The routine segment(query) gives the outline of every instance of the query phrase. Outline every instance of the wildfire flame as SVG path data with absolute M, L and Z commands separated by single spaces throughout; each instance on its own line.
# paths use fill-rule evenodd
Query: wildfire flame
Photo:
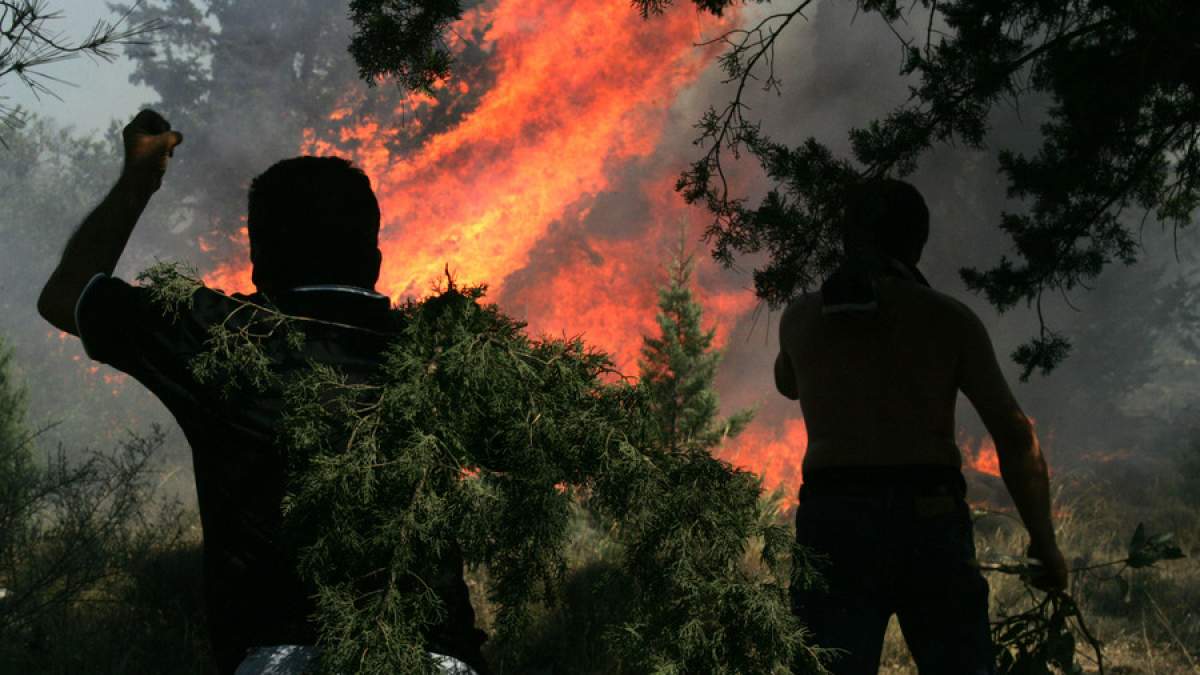
M 611 354 L 621 371 L 635 374 L 642 336 L 655 333 L 656 289 L 665 282 L 664 265 L 690 213 L 671 188 L 692 150 L 671 150 L 666 135 L 676 101 L 713 63 L 715 52 L 694 47 L 704 31 L 699 15 L 676 10 L 647 23 L 623 1 L 571 3 L 548 0 L 497 0 L 467 12 L 457 35 L 482 27 L 493 84 L 480 95 L 471 82 L 443 83 L 451 93 L 479 95 L 475 107 L 455 124 L 441 131 L 424 130 L 413 114 L 439 104 L 439 98 L 414 93 L 397 104 L 390 120 L 357 115 L 352 105 L 340 106 L 328 116 L 343 125 L 334 138 L 307 132 L 301 150 L 306 154 L 350 156 L 372 179 L 384 218 L 380 243 L 385 260 L 378 289 L 396 299 L 426 295 L 448 266 L 460 283 L 489 283 L 490 297 L 515 316 L 526 318 L 533 333 L 579 335 Z M 807 440 L 805 424 L 794 406 L 789 417 L 777 413 L 759 419 L 721 450 L 722 458 L 763 475 L 766 489 L 783 488 L 787 505 L 794 504 Z M 708 322 L 717 327 L 718 347 L 755 306 L 753 295 L 699 254 L 698 291 Z M 230 291 L 252 291 L 248 255 L 220 264 L 204 278 L 208 285 Z M 967 466 L 998 476 L 994 446 L 987 440 L 963 442 Z M 625 215 L 599 215 L 599 198 L 617 193 L 625 200 L 643 205 Z M 392 150 L 391 141 L 425 135 L 420 150 L 403 155 Z M 198 242 L 204 252 L 214 248 L 208 239 Z M 236 237 L 246 252 L 244 227 Z
M 476 108 L 449 130 L 429 135 L 418 153 L 397 157 L 387 146 L 400 132 L 393 120 L 364 119 L 343 127 L 338 139 L 307 137 L 302 151 L 312 154 L 349 154 L 372 177 L 384 216 L 381 247 L 386 261 L 380 289 L 393 297 L 424 295 L 448 264 L 463 283 L 487 282 L 497 294 L 510 274 L 530 266 L 533 249 L 572 207 L 579 208 L 613 186 L 614 178 L 632 161 L 650 156 L 660 144 L 669 107 L 683 88 L 694 82 L 710 61 L 711 53 L 691 46 L 697 37 L 697 17 L 676 11 L 646 23 L 623 2 L 565 3 L 551 1 L 504 0 L 468 12 L 463 21 L 470 25 L 488 25 L 484 39 L 491 51 L 495 85 L 481 97 Z M 244 263 L 236 262 L 211 275 L 229 288 L 245 289 L 248 279 Z M 437 103 L 433 98 L 418 93 L 397 105 L 397 115 Z M 349 112 L 339 108 L 330 118 L 350 119 Z
M 963 454 L 964 466 L 978 472 L 996 477 L 1000 477 L 999 461 L 994 442 L 990 436 L 986 436 L 976 441 L 969 438 L 961 438 L 959 444 Z
M 796 505 L 797 494 L 801 481 L 800 469 L 807 446 L 808 437 L 806 427 L 801 418 L 785 419 L 782 424 L 777 426 L 762 424 L 751 426 L 740 435 L 727 444 L 721 454 L 722 458 L 735 465 L 756 471 L 763 476 L 763 485 L 769 490 L 782 489 L 782 503 L 785 507 Z

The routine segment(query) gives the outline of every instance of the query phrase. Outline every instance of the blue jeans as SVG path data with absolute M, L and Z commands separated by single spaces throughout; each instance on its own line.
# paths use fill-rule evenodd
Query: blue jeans
M 319 648 L 313 646 L 282 645 L 252 649 L 233 675 L 305 675 L 316 671 L 319 658 Z M 435 664 L 443 675 L 476 675 L 476 672 L 463 662 L 445 655 L 431 654 Z
M 874 675 L 877 671 L 888 619 L 895 613 L 920 675 L 991 675 L 996 672 L 988 619 L 988 585 L 972 563 L 975 558 L 972 521 L 964 499 L 965 487 L 960 471 L 946 467 L 883 467 L 867 469 L 827 469 L 806 474 L 796 518 L 797 542 L 817 557 L 823 583 L 792 589 L 793 612 L 809 627 L 816 645 L 843 651 L 829 667 L 836 675 Z

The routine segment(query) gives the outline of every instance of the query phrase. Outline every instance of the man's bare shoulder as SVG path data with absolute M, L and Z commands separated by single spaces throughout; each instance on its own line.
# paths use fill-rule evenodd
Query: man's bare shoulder
M 794 299 L 785 307 L 780 320 L 780 329 L 782 334 L 787 334 L 812 317 L 819 316 L 821 312 L 822 296 L 818 291 L 804 294 Z
M 948 294 L 926 286 L 907 282 L 900 282 L 891 287 L 890 292 L 905 307 L 904 314 L 911 316 L 913 311 L 938 325 L 948 328 L 953 327 L 958 335 L 982 330 L 983 323 L 977 314 L 965 303 Z M 793 338 L 824 318 L 822 310 L 823 300 L 820 292 L 802 294 L 787 305 L 780 318 L 780 335 L 785 339 Z
M 784 317 L 797 315 L 807 311 L 819 311 L 822 300 L 822 296 L 820 292 L 809 292 L 801 295 L 790 301 L 784 310 Z
M 897 284 L 897 290 L 904 296 L 907 301 L 923 307 L 949 322 L 964 326 L 981 325 L 981 321 L 977 314 L 967 305 L 958 299 L 946 293 L 923 285 L 909 283 Z

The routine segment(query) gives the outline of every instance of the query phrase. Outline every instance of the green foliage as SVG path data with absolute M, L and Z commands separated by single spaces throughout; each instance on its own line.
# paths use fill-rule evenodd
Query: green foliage
M 1138 569 L 1148 567 L 1162 561 L 1183 559 L 1185 555 L 1179 545 L 1175 542 L 1174 533 L 1169 532 L 1151 536 L 1146 533 L 1144 524 L 1139 523 L 1129 545 L 1126 565 L 1131 569 Z
M 198 281 L 199 274 L 193 267 L 172 263 L 159 263 L 139 273 L 135 280 L 151 289 L 153 301 L 164 309 L 169 316 L 176 316 L 181 312 L 192 307 L 195 291 L 199 289 L 202 283 Z
M 435 594 L 418 589 L 436 587 L 436 560 L 456 547 L 469 565 L 486 568 L 488 598 L 497 608 L 497 639 L 502 642 L 520 641 L 530 627 L 535 607 L 562 596 L 572 515 L 579 497 L 610 531 L 616 553 L 608 573 L 627 590 L 619 623 L 601 633 L 607 653 L 616 654 L 617 672 L 784 672 L 795 659 L 806 672 L 820 668 L 786 602 L 786 559 L 791 540 L 786 529 L 763 515 L 758 478 L 718 460 L 695 443 L 671 451 L 653 442 L 659 432 L 645 390 L 618 377 L 606 356 L 589 350 L 578 340 L 530 339 L 520 324 L 480 301 L 483 289 L 451 287 L 440 295 L 396 308 L 403 329 L 391 343 L 377 378 L 353 383 L 334 369 L 317 366 L 286 384 L 286 415 L 280 431 L 289 456 L 289 487 L 284 506 L 286 535 L 296 549 L 299 573 L 317 587 L 317 617 L 325 669 L 330 672 L 427 672 L 431 668 L 421 636 L 444 610 Z M 243 348 L 271 353 L 286 337 L 293 320 L 265 306 L 248 309 L 280 330 L 241 333 Z M 769 574 L 751 576 L 741 565 L 752 538 L 764 542 L 762 557 Z
M 532 608 L 528 629 L 524 633 L 509 640 L 499 639 L 488 644 L 493 662 L 503 664 L 503 672 L 528 673 L 567 672 L 583 675 L 599 675 L 620 671 L 618 655 L 614 653 L 605 635 L 618 628 L 629 614 L 632 596 L 629 577 L 621 567 L 621 547 L 596 515 L 580 503 L 582 498 L 572 505 L 569 543 L 565 554 L 567 570 L 561 584 L 556 585 L 545 602 Z
M 743 95 L 750 81 L 777 90 L 774 56 L 777 39 L 811 3 L 770 14 L 753 26 L 729 32 L 717 40 L 728 48 L 721 61 L 729 80 L 738 85 L 732 100 L 722 110 L 710 109 L 700 120 L 702 155 L 682 176 L 677 186 L 689 202 L 706 204 L 715 217 L 708 235 L 718 259 L 731 264 L 735 254 L 769 253 L 768 262 L 755 271 L 756 292 L 775 307 L 816 286 L 839 255 L 838 242 L 828 231 L 837 224 L 843 186 L 859 177 L 909 174 L 926 151 L 945 142 L 982 150 L 987 145 L 989 115 L 999 103 L 1039 94 L 1051 100 L 1040 148 L 1030 156 L 1001 149 L 998 157 L 1012 197 L 1022 201 L 1021 211 L 1002 214 L 999 225 L 1011 237 L 1016 252 L 988 270 L 963 269 L 963 280 L 1003 312 L 1019 302 L 1039 303 L 1044 293 L 1085 288 L 1110 262 L 1133 263 L 1139 253 L 1135 230 L 1123 215 L 1133 209 L 1177 228 L 1188 226 L 1200 201 L 1200 110 L 1195 72 L 1184 66 L 1200 56 L 1193 36 L 1200 27 L 1200 6 L 1187 0 L 1124 4 L 1098 0 L 1070 3 L 920 0 L 923 16 L 910 20 L 911 8 L 894 0 L 858 0 L 860 11 L 878 13 L 893 29 L 903 48 L 900 75 L 915 80 L 910 99 L 882 119 L 849 131 L 854 161 L 839 159 L 813 137 L 793 149 L 765 138 L 757 121 L 744 117 Z M 721 157 L 744 150 L 756 157 L 775 186 L 756 208 L 730 192 Z M 1066 357 L 1070 343 L 1043 323 L 1039 336 L 1013 353 L 1026 377 L 1035 369 L 1046 373 Z M 734 1 L 697 2 L 699 8 L 718 13 Z M 661 10 L 665 3 L 637 0 L 644 13 Z
M 350 0 L 350 15 L 357 28 L 349 49 L 359 68 L 360 76 L 372 87 L 378 79 L 388 78 L 409 89 L 431 91 L 435 82 L 448 77 L 453 58 L 443 39 L 449 25 L 463 16 L 462 3 L 458 0 L 432 0 L 416 3 L 406 0 Z
M 61 11 L 51 9 L 45 0 L 0 0 L 0 81 L 13 77 L 37 95 L 55 96 L 51 84 L 60 83 L 58 79 L 43 72 L 46 66 L 85 55 L 98 60 L 113 61 L 117 54 L 116 48 L 121 45 L 142 44 L 147 34 L 160 27 L 155 23 L 129 23 L 127 14 L 118 15 L 115 21 L 100 20 L 95 23 L 87 34 L 78 39 L 66 36 L 56 29 L 55 23 L 64 17 Z M 24 111 L 4 103 L 5 97 L 0 97 L 0 126 L 15 132 L 22 127 L 26 117 Z M 6 136 L 0 134 L 0 146 L 8 147 Z
M 1057 673 L 1080 675 L 1084 672 L 1076 662 L 1076 639 L 1072 624 L 1086 632 L 1082 615 L 1073 599 L 1064 593 L 1047 594 L 1032 610 L 1003 619 L 993 627 L 993 639 L 997 649 L 997 669 L 1003 675 L 1051 675 Z M 1098 657 L 1100 653 L 1100 643 L 1090 639 Z
M 625 625 L 625 658 L 635 672 L 676 672 L 677 663 L 702 665 L 705 650 L 718 650 L 723 669 L 715 672 L 751 672 L 759 670 L 750 657 L 764 638 L 785 649 L 794 625 L 786 595 L 788 557 L 794 540 L 789 530 L 777 521 L 777 502 L 762 499 L 761 479 L 746 472 L 736 472 L 739 481 L 728 481 L 728 467 L 710 459 L 712 450 L 741 431 L 754 415 L 752 410 L 739 411 L 727 420 L 717 420 L 718 402 L 713 383 L 722 354 L 711 347 L 716 330 L 702 328 L 702 309 L 690 289 L 694 262 L 683 239 L 668 268 L 669 282 L 659 289 L 658 335 L 645 337 L 640 364 L 640 385 L 646 396 L 651 444 L 670 458 L 693 456 L 700 461 L 679 464 L 671 480 L 678 488 L 659 496 L 656 510 L 647 514 L 645 548 L 633 547 L 626 552 L 635 569 L 658 570 L 647 579 L 630 579 L 640 593 L 657 596 L 640 620 Z M 742 567 L 750 539 L 762 542 L 757 573 Z M 762 635 L 743 632 L 735 617 L 747 614 L 757 616 Z M 704 503 L 711 498 L 736 507 L 726 511 L 711 511 Z M 662 628 L 683 623 L 682 639 Z M 679 530 L 680 515 L 692 526 Z M 678 644 L 678 651 L 663 649 Z M 695 672 L 695 665 L 680 672 Z
M 1012 354 L 1013 360 L 1024 367 L 1020 377 L 1021 381 L 1027 381 L 1032 373 L 1036 370 L 1043 375 L 1047 375 L 1060 363 L 1067 357 L 1071 349 L 1071 344 L 1064 336 L 1057 332 L 1048 329 L 1043 325 L 1041 335 L 1034 337 L 1028 342 L 1017 347 Z
M 664 487 L 675 485 L 655 498 L 653 509 L 614 522 L 592 496 L 583 500 L 573 531 L 602 552 L 579 551 L 568 557 L 569 571 L 552 604 L 520 644 L 506 644 L 504 650 L 516 672 L 759 672 L 764 662 L 749 656 L 765 648 L 785 652 L 795 626 L 785 592 L 794 535 L 779 522 L 779 494 L 763 497 L 759 479 L 739 471 L 731 478 L 728 467 L 711 459 L 712 450 L 741 431 L 753 414 L 748 410 L 720 421 L 713 383 L 721 355 L 711 347 L 715 331 L 702 329 L 702 310 L 690 287 L 693 262 L 682 246 L 669 265 L 669 280 L 659 291 L 658 336 L 644 338 L 639 387 L 645 397 L 646 441 L 662 457 L 657 463 L 669 469 Z M 818 671 L 819 652 L 801 648 L 795 661 L 802 672 Z M 756 615 L 760 630 L 747 632 L 740 629 L 737 616 Z M 621 535 L 635 526 L 643 531 L 635 541 Z M 708 499 L 727 504 L 721 511 L 708 508 Z M 797 563 L 799 577 L 812 572 L 803 561 Z
M 655 443 L 673 452 L 691 448 L 709 450 L 741 432 L 753 417 L 753 410 L 740 411 L 727 420 L 716 420 L 719 406 L 713 383 L 722 355 L 711 347 L 716 329 L 702 329 L 702 308 L 694 297 L 690 284 L 694 261 L 681 243 L 680 249 L 669 266 L 669 283 L 659 290 L 659 312 L 656 319 L 661 333 L 656 337 L 645 337 L 640 364 L 640 380 L 647 394 L 651 412 L 657 423 Z
M 167 669 L 185 672 L 194 667 L 196 652 L 181 653 L 178 648 L 188 627 L 179 621 L 162 626 L 154 620 L 171 614 L 170 605 L 140 582 L 155 579 L 153 565 L 180 550 L 186 524 L 176 504 L 158 499 L 151 463 L 162 447 L 163 435 L 157 428 L 147 437 L 131 436 L 112 453 L 94 452 L 82 460 L 71 460 L 62 448 L 39 461 L 33 449 L 37 436 L 25 427 L 22 389 L 13 382 L 9 353 L 0 344 L 0 635 L 0 672 L 70 673 L 84 671 L 101 673 Z M 175 619 L 198 621 L 198 601 L 192 602 L 191 611 L 173 615 Z M 78 648 L 97 634 L 104 638 L 87 650 L 63 648 L 74 639 Z M 172 645 L 169 650 L 154 651 L 149 645 L 160 638 Z M 179 587 L 170 589 L 176 606 L 184 595 Z M 137 581 L 128 575 L 135 567 L 146 574 Z

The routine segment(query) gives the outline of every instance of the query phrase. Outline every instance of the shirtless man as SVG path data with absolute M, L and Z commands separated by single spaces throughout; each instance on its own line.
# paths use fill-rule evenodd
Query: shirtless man
M 972 563 L 975 551 L 959 451 L 955 441 L 955 405 L 959 390 L 967 396 L 995 441 L 1002 476 L 1030 535 L 1029 555 L 1043 562 L 1046 572 L 1034 583 L 1045 590 L 1061 590 L 1067 586 L 1067 568 L 1055 540 L 1050 508 L 1047 470 L 1032 424 L 1019 407 L 1001 371 L 987 332 L 978 317 L 961 303 L 930 288 L 916 267 L 928 235 L 928 209 L 915 187 L 896 180 L 878 180 L 858 186 L 847 201 L 843 232 L 848 261 L 816 293 L 803 296 L 785 310 L 780 327 L 780 351 L 774 368 L 777 390 L 800 403 L 809 435 L 797 521 L 797 542 L 825 558 L 823 586 L 793 589 L 793 607 L 820 646 L 845 650 L 831 668 L 836 674 L 876 674 L 886 625 L 894 612 L 921 675 L 990 674 L 996 669 L 988 626 L 988 585 Z

